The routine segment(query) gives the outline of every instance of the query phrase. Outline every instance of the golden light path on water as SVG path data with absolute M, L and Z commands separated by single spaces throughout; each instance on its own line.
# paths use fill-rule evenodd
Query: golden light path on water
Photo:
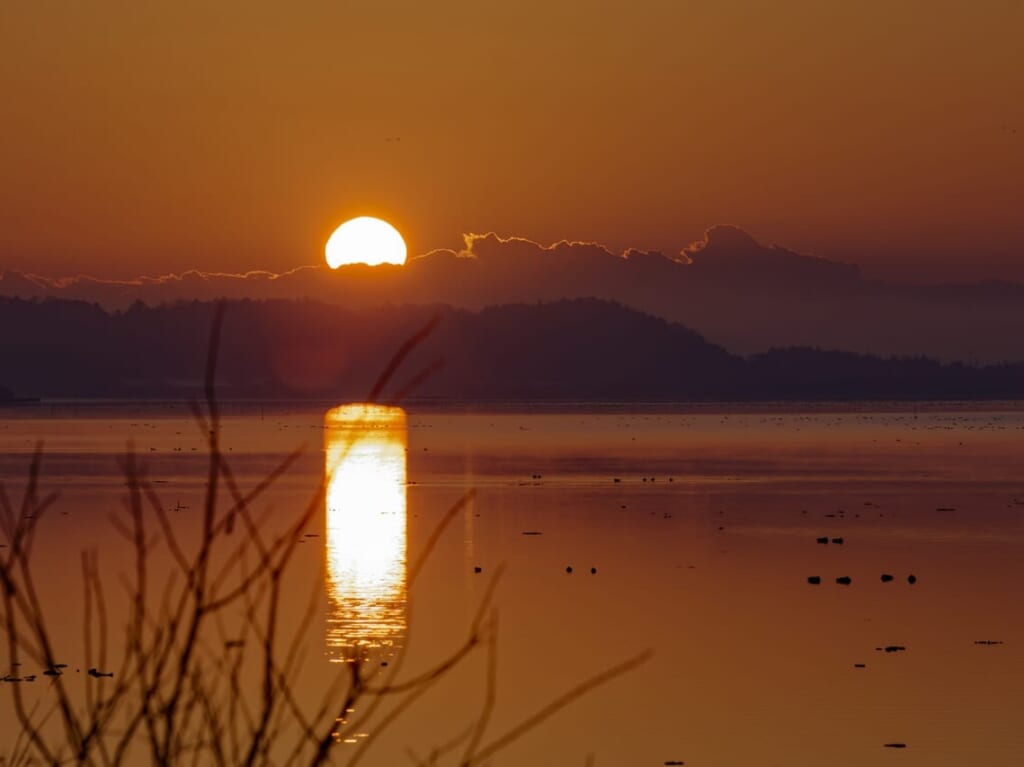
M 341 662 L 375 648 L 397 650 L 406 631 L 406 559 L 407 537 L 406 472 L 407 427 L 405 411 L 400 408 L 356 403 L 331 409 L 325 415 L 326 545 L 328 610 L 327 645 L 332 661 Z

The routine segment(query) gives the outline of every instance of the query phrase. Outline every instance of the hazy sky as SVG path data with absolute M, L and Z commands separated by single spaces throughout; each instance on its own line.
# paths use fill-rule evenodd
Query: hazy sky
M 1022 0 L 515 0 L 397 0 L 273 2 L 269 0 L 93 0 L 5 0 L 0 6 L 0 266 L 56 274 L 85 272 L 113 277 L 201 268 L 208 270 L 282 269 L 319 261 L 329 231 L 352 214 L 383 215 L 404 232 L 412 253 L 461 245 L 461 232 L 494 231 L 548 242 L 564 238 L 596 240 L 610 246 L 677 251 L 713 223 L 736 223 L 755 235 L 805 252 L 857 261 L 873 273 L 920 277 L 1024 277 L 1024 6 Z

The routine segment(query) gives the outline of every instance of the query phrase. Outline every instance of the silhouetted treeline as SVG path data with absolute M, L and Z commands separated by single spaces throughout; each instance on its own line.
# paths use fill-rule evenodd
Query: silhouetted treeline
M 888 358 L 804 348 L 776 350 L 746 359 L 733 355 L 685 327 L 602 300 L 578 299 L 547 303 L 506 305 L 473 312 L 441 306 L 398 306 L 356 310 L 310 301 L 234 301 L 228 305 L 218 372 L 219 389 L 224 397 L 362 397 L 399 346 L 437 313 L 442 318 L 435 331 L 414 352 L 404 369 L 428 370 L 440 359 L 445 363 L 414 388 L 414 396 L 465 399 L 684 400 L 735 399 L 943 399 L 1016 398 L 1024 389 L 1024 364 L 975 367 L 920 358 Z M 213 304 L 197 302 L 148 307 L 138 302 L 122 312 L 108 312 L 95 305 L 77 301 L 0 299 L 0 380 L 20 396 L 65 397 L 187 397 L 200 389 Z

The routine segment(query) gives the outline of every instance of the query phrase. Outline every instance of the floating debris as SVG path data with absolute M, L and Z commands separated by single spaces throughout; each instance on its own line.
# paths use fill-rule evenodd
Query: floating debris
M 853 667 L 858 668 L 862 669 L 867 667 L 865 663 L 855 663 Z
M 836 583 L 842 585 L 850 585 L 852 582 L 852 578 L 849 576 L 842 576 L 836 578 Z
M 902 749 L 907 747 L 905 743 L 897 742 L 892 743 L 888 743 L 884 744 L 884 747 L 889 748 L 895 748 Z
M 482 567 L 480 566 L 475 566 L 474 569 L 474 573 L 478 573 L 476 574 L 482 573 Z
M 894 580 L 894 576 L 890 574 L 885 574 L 883 573 L 880 577 L 881 582 L 885 583 L 890 582 Z
M 814 585 L 819 585 L 821 582 L 821 576 L 810 576 L 806 579 L 808 583 Z
M 974 643 L 976 645 L 982 645 L 986 646 L 1001 645 L 1005 643 L 1001 640 L 975 640 Z
M 114 675 L 113 672 L 101 672 L 94 668 L 90 668 L 88 671 L 89 676 L 96 678 L 113 678 Z
M 540 531 L 523 531 L 522 530 L 521 535 L 528 536 L 538 536 L 544 534 Z
M 890 653 L 901 652 L 906 651 L 906 646 L 890 645 L 883 648 L 886 653 Z
M 916 583 L 917 579 L 915 575 L 912 574 L 907 577 L 908 583 L 912 585 Z
M 938 512 L 951 512 L 956 511 L 956 507 L 937 507 L 936 510 Z
M 826 544 L 830 543 L 828 537 L 819 537 L 815 539 L 818 544 Z
M 831 543 L 840 545 L 844 544 L 844 538 L 842 537 L 835 537 L 837 538 L 832 538 Z
M 573 571 L 573 569 L 571 565 L 566 567 L 566 573 L 571 574 Z
M 592 575 L 597 573 L 597 568 L 595 567 L 591 567 L 590 570 L 590 572 Z

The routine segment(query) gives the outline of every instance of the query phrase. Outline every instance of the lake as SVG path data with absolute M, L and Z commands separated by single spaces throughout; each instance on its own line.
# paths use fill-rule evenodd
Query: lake
M 293 684 L 297 703 L 311 709 L 356 656 L 381 679 L 411 680 L 459 650 L 497 573 L 492 611 L 483 613 L 488 637 L 414 700 L 393 724 L 384 720 L 398 696 L 374 709 L 360 701 L 341 726 L 333 761 L 380 765 L 430 763 L 432 750 L 455 744 L 437 763 L 458 763 L 481 710 L 492 711 L 480 743 L 500 737 L 584 681 L 648 650 L 649 660 L 572 700 L 486 761 L 494 765 L 832 765 L 1019 765 L 1024 754 L 1024 556 L 1024 412 L 1017 405 L 843 406 L 603 406 L 386 408 L 338 405 L 227 405 L 222 426 L 223 452 L 241 492 L 250 491 L 291 449 L 305 448 L 288 471 L 251 505 L 266 531 L 285 531 L 311 503 L 314 514 L 294 548 L 279 620 L 284 633 L 297 636 Z M 35 444 L 43 442 L 41 487 L 60 494 L 39 524 L 33 556 L 35 578 L 68 688 L 83 696 L 89 685 L 114 684 L 88 675 L 99 650 L 85 640 L 81 551 L 95 552 L 104 583 L 110 628 L 102 670 L 118 668 L 134 549 L 109 520 L 124 514 L 123 456 L 130 444 L 184 548 L 197 542 L 208 470 L 204 434 L 182 404 L 58 404 L 0 411 L 0 476 L 9 497 L 19 501 Z M 24 657 L 0 687 L 0 756 L 12 752 L 20 731 L 12 712 L 13 687 L 41 713 L 54 697 L 40 665 Z M 164 535 L 149 508 L 147 538 L 153 546 L 151 609 L 158 616 L 173 560 L 160 547 Z

